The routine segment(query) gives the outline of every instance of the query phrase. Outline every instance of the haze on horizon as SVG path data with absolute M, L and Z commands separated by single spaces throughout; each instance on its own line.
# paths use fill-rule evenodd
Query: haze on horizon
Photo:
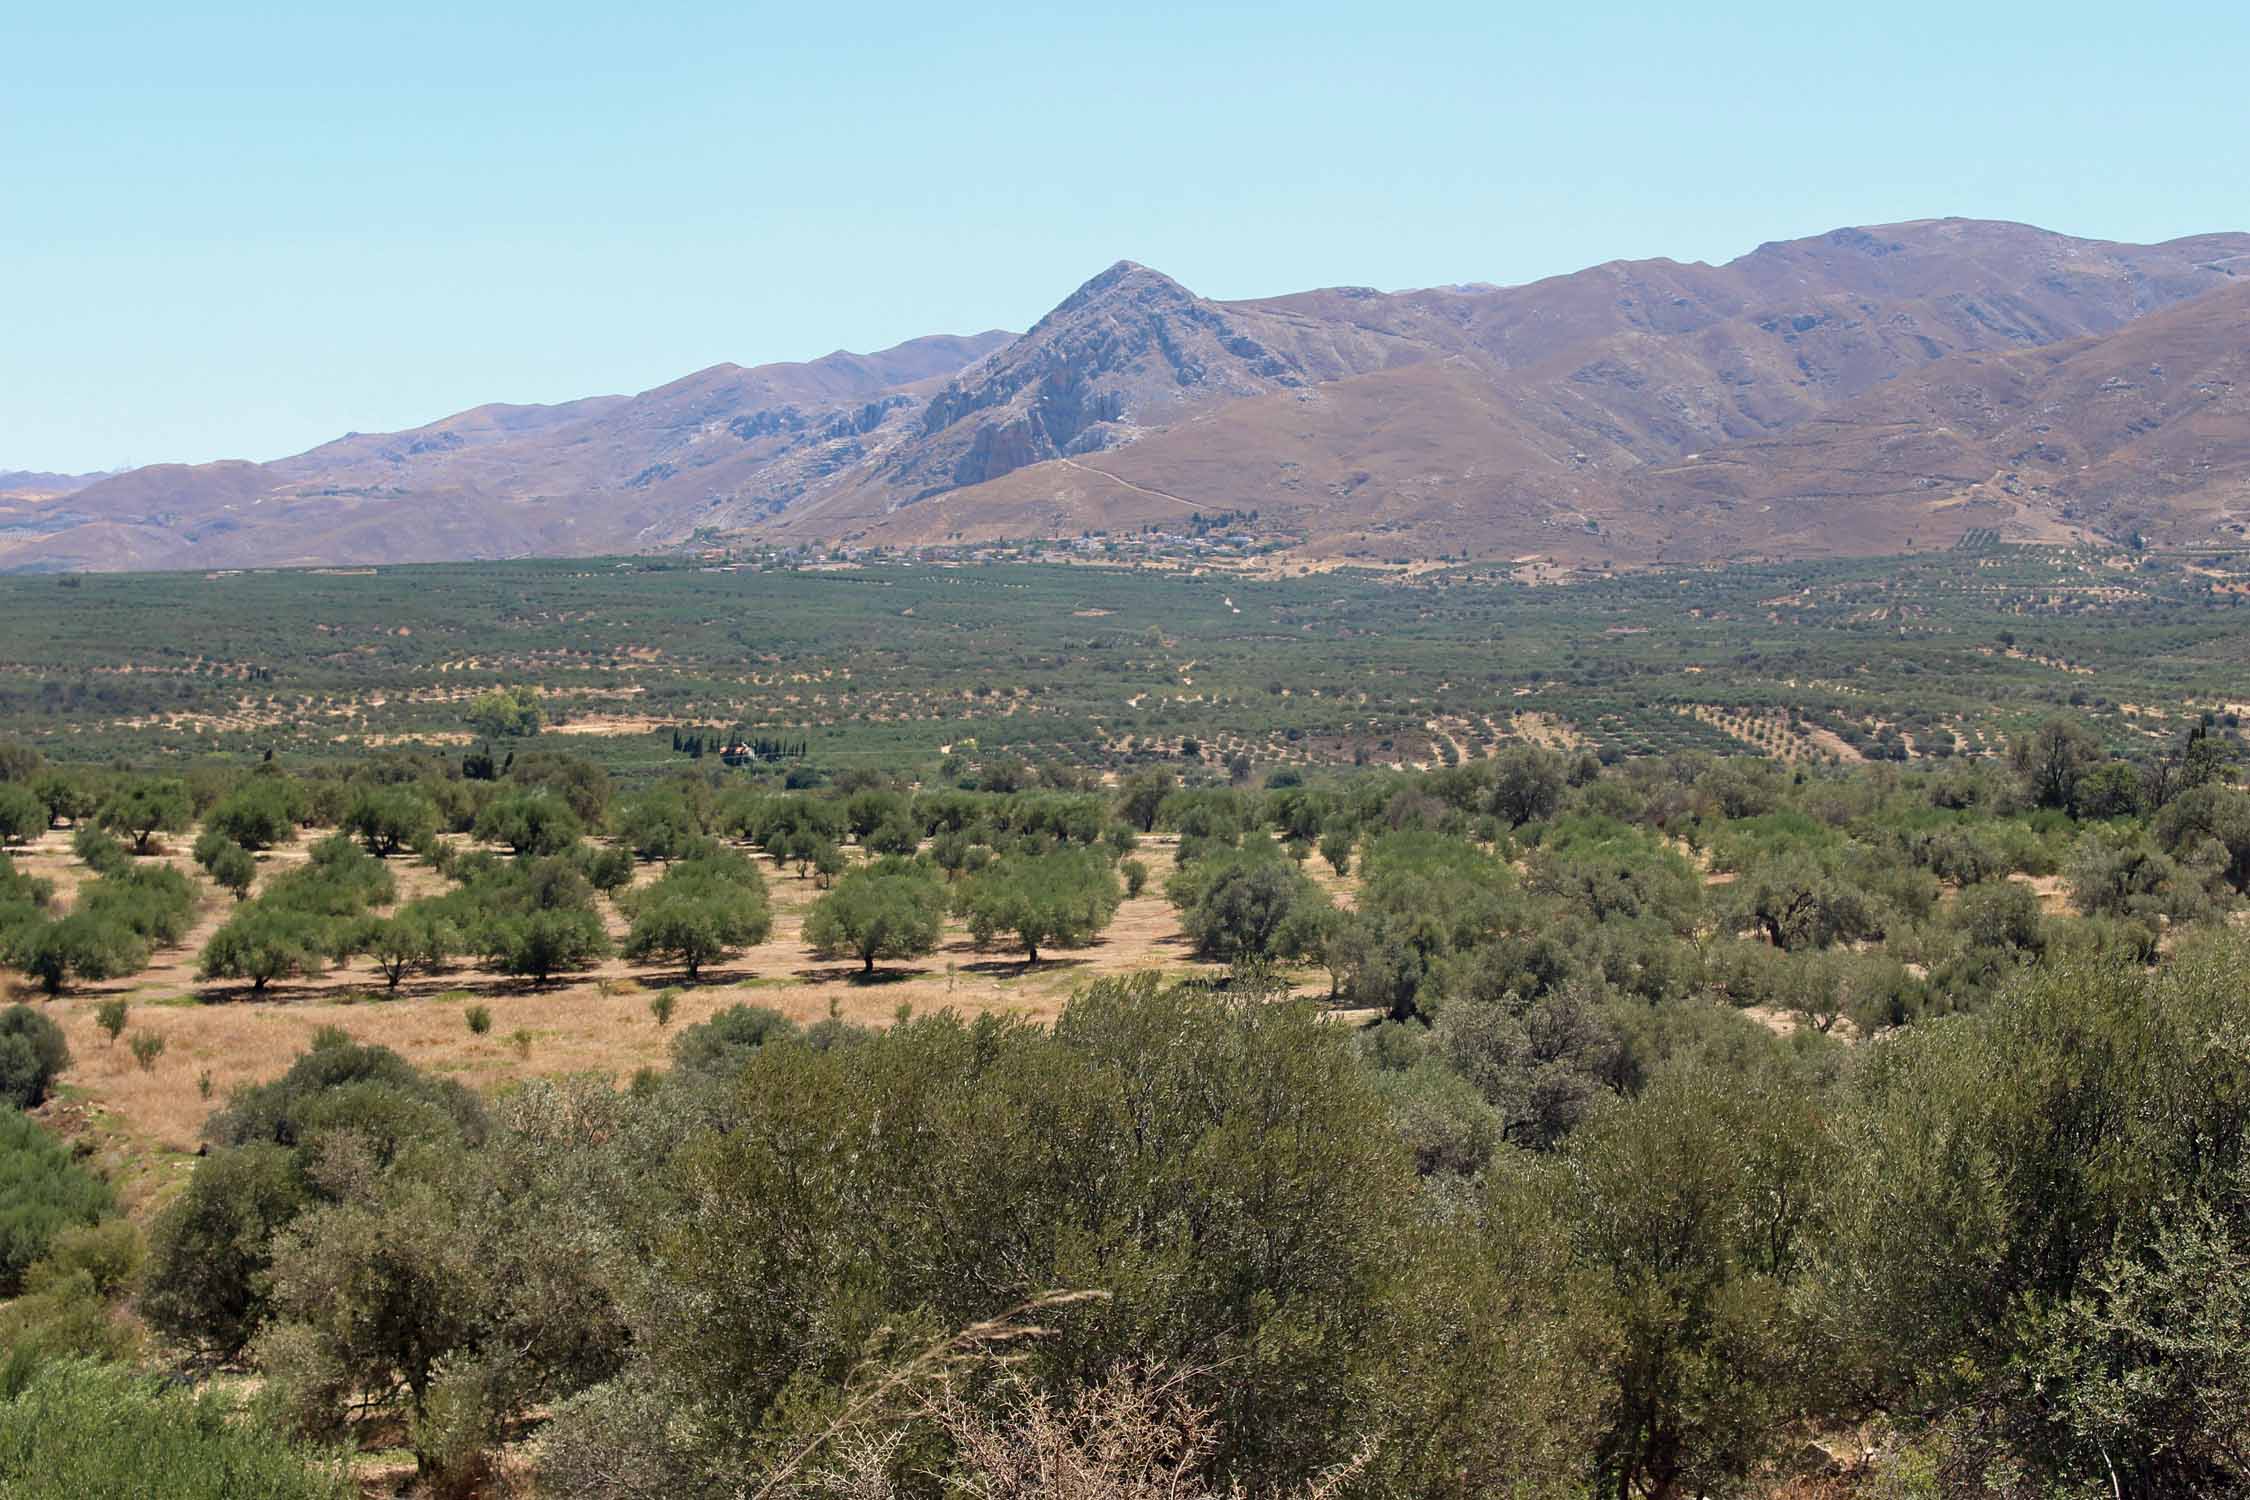
M 2208 7 L 2144 5 L 2124 36 L 2051 7 L 1902 5 L 1846 17 L 1757 3 L 1716 16 L 1610 3 L 1533 24 L 1473 5 L 1426 5 L 1381 18 L 1334 3 L 1222 6 L 1193 17 L 1067 15 L 1010 3 L 953 15 L 884 2 L 840 13 L 708 5 L 496 7 L 468 19 L 418 0 L 369 16 L 272 15 L 239 3 L 188 13 L 133 0 L 92 16 L 17 13 L 0 24 L 14 75 L 0 101 L 0 389 L 0 467 L 68 470 L 291 453 L 347 431 L 403 427 L 486 401 L 550 401 L 648 387 L 723 359 L 750 364 L 1028 323 L 1102 265 L 1130 256 L 1220 299 L 1327 286 L 1521 282 L 1624 256 L 1723 261 L 1766 241 L 1847 225 L 1960 213 L 2136 242 L 2242 227 L 2247 103 L 2235 76 L 2250 18 Z

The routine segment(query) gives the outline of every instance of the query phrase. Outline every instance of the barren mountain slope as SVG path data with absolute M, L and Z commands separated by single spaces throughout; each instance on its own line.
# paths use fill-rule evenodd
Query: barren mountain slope
M 1713 537 L 1687 535 L 1658 499 L 1644 512 L 1619 487 L 1629 475 L 1707 450 L 1776 435 L 1962 351 L 2013 351 L 2115 330 L 2147 312 L 2231 283 L 2231 271 L 2250 268 L 2250 236 L 2213 236 L 2148 248 L 2078 240 L 2016 225 L 1942 219 L 1765 246 L 1723 267 L 1620 262 L 1521 288 L 1444 289 L 1391 295 L 1344 288 L 1248 303 L 1204 303 L 1158 277 L 1165 297 L 1139 300 L 1155 331 L 1124 350 L 1075 330 L 1110 287 L 1099 279 L 1025 338 L 955 383 L 967 393 L 993 367 L 1036 361 L 1053 387 L 1117 391 L 1113 420 L 1072 428 L 1064 444 L 997 440 L 1041 435 L 1041 407 L 987 419 L 976 400 L 933 400 L 924 436 L 901 445 L 886 469 L 776 518 L 763 533 L 792 540 L 942 541 L 1137 526 L 1194 510 L 1254 509 L 1305 527 L 1313 537 L 1423 555 L 1460 550 L 1563 550 L 1601 555 L 1723 554 L 1758 545 L 1754 524 L 1715 509 Z M 1190 319 L 1249 329 L 1282 366 L 1246 375 L 1236 368 L 1178 391 L 1118 376 L 1170 373 L 1146 352 L 1183 343 L 1163 330 Z M 949 467 L 932 457 L 964 452 L 981 460 Z M 1262 382 L 1280 389 L 1226 398 Z
M 0 497 L 0 568 L 248 565 L 652 549 L 711 535 L 796 542 L 978 539 L 1136 526 L 1195 511 L 1252 510 L 1303 532 L 1316 552 L 1543 554 L 1629 559 L 1922 545 L 1971 525 L 2060 537 L 2083 525 L 2115 534 L 2204 535 L 2231 515 L 2230 469 L 2246 420 L 2227 400 L 2196 404 L 2128 369 L 2133 362 L 2226 375 L 2228 311 L 2173 317 L 2250 278 L 2250 235 L 2208 235 L 2145 247 L 2082 239 L 2015 224 L 1948 219 L 1861 228 L 1766 245 L 1723 265 L 1617 261 L 1518 287 L 1464 286 L 1390 294 L 1345 287 L 1235 303 L 1208 300 L 1149 268 L 1123 261 L 1086 283 L 1024 335 L 920 339 L 879 354 L 746 369 L 724 364 L 634 397 L 606 396 L 551 407 L 483 406 L 405 433 L 349 436 L 270 465 L 157 466 L 51 495 Z M 2039 388 L 2071 409 L 1996 457 L 1979 428 L 1930 416 L 1991 381 Z M 2099 366 L 2102 380 L 2071 385 L 2065 371 Z M 2014 408 L 1994 389 L 1994 422 Z
M 717 496 L 730 502 L 759 485 L 782 495 L 820 473 L 848 467 L 900 433 L 922 387 L 1008 340 L 994 332 L 970 337 L 932 337 L 870 355 L 839 353 L 813 362 L 756 367 L 719 365 L 633 397 L 605 396 L 554 406 L 486 406 L 399 434 L 356 434 L 274 463 L 155 466 L 102 481 L 19 518 L 14 532 L 0 532 L 0 566 L 160 567 L 387 561 L 638 549 L 681 538 L 703 523 Z

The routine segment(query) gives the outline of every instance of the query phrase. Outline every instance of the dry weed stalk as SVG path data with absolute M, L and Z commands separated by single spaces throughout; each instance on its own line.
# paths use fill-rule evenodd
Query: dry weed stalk
M 1186 1390 L 1191 1379 L 1208 1371 L 1119 1369 L 1101 1384 L 1076 1391 L 1065 1402 L 1035 1391 L 1002 1415 L 963 1401 L 949 1377 L 965 1363 L 954 1360 L 886 1430 L 857 1434 L 838 1445 L 837 1461 L 782 1493 L 813 1500 L 898 1500 L 891 1474 L 909 1420 L 927 1419 L 943 1432 L 952 1450 L 952 1463 L 942 1477 L 963 1494 L 986 1500 L 1248 1500 L 1240 1483 L 1218 1490 L 1206 1476 L 1221 1439 L 1210 1408 L 1193 1402 Z M 1373 1444 L 1289 1495 L 1286 1500 L 1331 1500 L 1373 1459 Z
M 928 1345 L 910 1359 L 883 1368 L 876 1377 L 849 1394 L 841 1410 L 822 1429 L 803 1441 L 782 1460 L 755 1490 L 746 1491 L 749 1500 L 767 1500 L 792 1492 L 785 1488 L 814 1455 L 883 1413 L 901 1393 L 926 1392 L 932 1385 L 944 1389 L 948 1378 L 973 1362 L 1007 1361 L 1020 1357 L 992 1352 L 1004 1345 L 1050 1332 L 1031 1320 L 1048 1311 L 1108 1298 L 1104 1291 L 1057 1291 L 1044 1293 L 990 1319 L 976 1322 Z M 927 1394 L 919 1394 L 898 1417 L 901 1422 L 929 1407 Z M 886 1446 L 879 1441 L 873 1446 L 896 1447 L 895 1435 Z M 862 1440 L 859 1451 L 870 1446 Z

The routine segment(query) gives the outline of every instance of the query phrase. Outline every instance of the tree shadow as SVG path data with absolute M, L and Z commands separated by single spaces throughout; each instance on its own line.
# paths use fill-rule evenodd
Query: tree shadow
M 877 967 L 871 971 L 857 965 L 840 965 L 792 970 L 792 977 L 813 984 L 844 983 L 860 987 L 879 986 L 930 976 L 931 971 L 923 968 Z
M 646 971 L 629 976 L 630 981 L 641 987 L 677 987 L 687 989 L 723 987 L 743 984 L 761 977 L 755 969 L 741 966 L 731 967 L 705 964 L 692 979 L 684 969 Z
M 1093 960 L 1081 957 L 1055 957 L 1043 956 L 1035 962 L 1024 959 L 1007 960 L 999 959 L 961 965 L 959 972 L 1005 978 L 1018 978 L 1035 973 L 1059 972 L 1088 966 Z

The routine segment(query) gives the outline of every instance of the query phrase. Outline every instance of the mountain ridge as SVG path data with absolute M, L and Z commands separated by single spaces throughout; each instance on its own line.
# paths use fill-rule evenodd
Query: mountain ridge
M 398 433 L 352 434 L 268 464 L 154 465 L 35 499 L 0 497 L 0 568 L 232 566 L 661 549 L 712 538 L 789 543 L 925 543 L 1149 525 L 1186 509 L 1257 510 L 1313 554 L 1546 552 L 1644 561 L 1828 546 L 1820 531 L 1743 520 L 1805 487 L 1803 465 L 1846 456 L 1859 468 L 1886 461 L 1870 425 L 1888 387 L 1919 390 L 1946 361 L 2100 345 L 2154 318 L 2131 357 L 2164 340 L 2209 369 L 2233 369 L 2194 318 L 2164 314 L 2250 280 L 2250 234 L 2204 234 L 2147 246 L 2078 238 L 2006 222 L 1931 218 L 1768 242 L 1723 263 L 1618 260 L 1534 282 L 1381 292 L 1350 286 L 1220 302 L 1138 262 L 1121 259 L 1078 286 L 1022 335 L 930 336 L 880 351 L 755 367 L 718 364 L 645 391 L 539 406 L 488 403 Z M 1960 504 L 2006 513 L 2023 536 L 2064 537 L 2120 527 L 2171 537 L 2230 535 L 2237 413 L 2224 401 L 2194 414 L 2209 453 L 2193 482 L 2140 483 L 2132 462 L 2172 463 L 2169 438 L 2106 446 L 2082 477 L 2019 464 L 2013 493 L 1987 475 L 1938 475 Z M 1935 538 L 1930 492 L 1867 482 L 1850 504 L 1897 512 L 1830 518 L 1845 546 Z M 2161 429 L 2189 412 L 2154 406 L 2135 417 Z M 2090 412 L 2109 397 L 2070 388 Z

